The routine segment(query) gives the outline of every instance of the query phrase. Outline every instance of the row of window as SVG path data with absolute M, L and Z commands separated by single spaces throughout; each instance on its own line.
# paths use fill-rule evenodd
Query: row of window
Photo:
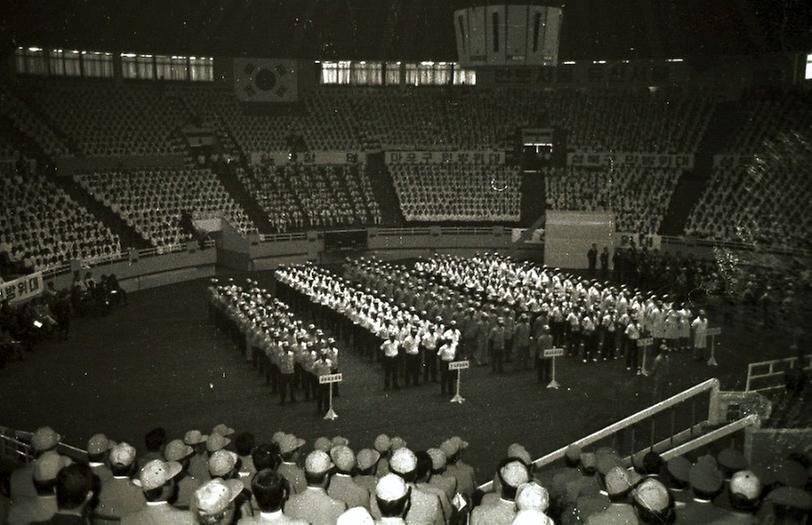
M 114 58 L 112 53 L 104 52 L 52 49 L 46 50 L 35 47 L 18 47 L 15 52 L 16 71 L 20 74 L 104 78 L 112 78 L 114 74 Z M 157 79 L 187 81 L 212 81 L 214 77 L 213 70 L 213 59 L 209 57 L 196 57 L 153 55 L 126 53 L 121 53 L 120 58 L 121 74 L 124 79 L 143 79 L 150 80 Z
M 461 68 L 458 63 L 448 62 L 428 62 L 412 63 L 390 62 L 344 61 L 321 62 L 321 73 L 320 80 L 322 84 L 369 85 L 466 85 L 476 85 L 476 70 Z

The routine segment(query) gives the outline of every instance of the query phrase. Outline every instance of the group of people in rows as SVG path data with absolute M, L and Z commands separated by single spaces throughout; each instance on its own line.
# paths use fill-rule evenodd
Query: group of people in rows
M 616 450 L 605 446 L 587 450 L 573 443 L 562 454 L 563 465 L 536 465 L 527 449 L 519 443 L 511 443 L 488 485 L 477 486 L 475 469 L 462 459 L 468 443 L 456 435 L 421 451 L 399 437 L 379 434 L 369 448 L 352 449 L 347 437 L 318 437 L 307 448 L 305 440 L 283 431 L 275 432 L 269 442 L 258 443 L 251 432 L 237 432 L 222 422 L 206 434 L 195 428 L 172 440 L 163 428 L 152 429 L 145 437 L 145 451 L 96 433 L 88 440 L 86 453 L 68 458 L 60 447 L 62 437 L 50 427 L 39 428 L 29 438 L 33 459 L 0 478 L 0 521 L 11 525 L 44 524 L 61 525 L 148 524 L 255 525 L 266 524 L 311 525 L 531 525 L 576 524 L 601 525 L 738 524 L 801 525 L 812 508 L 808 470 L 812 460 L 810 447 L 770 466 L 751 466 L 741 452 L 731 447 L 695 457 L 679 456 L 666 460 L 649 448 L 631 456 L 631 467 Z

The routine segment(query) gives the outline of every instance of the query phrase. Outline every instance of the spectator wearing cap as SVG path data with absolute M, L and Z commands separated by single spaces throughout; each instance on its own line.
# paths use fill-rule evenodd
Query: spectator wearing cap
M 439 448 L 430 448 L 427 452 L 431 460 L 431 475 L 429 483 L 442 489 L 448 498 L 451 499 L 457 491 L 457 481 L 455 477 L 447 472 L 447 458 L 445 453 Z
M 372 517 L 368 510 L 361 507 L 354 507 L 356 508 L 351 508 L 344 512 L 337 520 L 336 525 L 375 525 L 375 521 Z
M 386 434 L 380 434 L 375 439 L 373 443 L 373 447 L 380 455 L 376 465 L 375 475 L 379 478 L 388 473 L 389 473 L 389 461 L 392 450 L 392 439 Z
M 206 445 L 208 436 L 202 433 L 198 430 L 188 430 L 184 436 L 184 443 L 192 447 L 195 453 L 190 457 L 188 471 L 189 475 L 202 482 L 208 481 L 210 477 L 208 469 L 208 457 L 206 453 Z
M 147 505 L 139 511 L 123 516 L 121 521 L 122 525 L 148 525 L 160 523 L 192 524 L 196 522 L 190 512 L 177 509 L 169 505 L 169 500 L 174 497 L 176 487 L 175 478 L 182 472 L 182 466 L 176 462 L 167 462 L 157 459 L 149 462 L 143 467 L 134 483 L 142 488 Z
M 409 508 L 406 518 L 407 523 L 415 523 L 441 525 L 444 521 L 442 507 L 438 497 L 431 493 L 417 488 L 416 484 L 417 478 L 417 457 L 410 449 L 403 447 L 393 451 L 389 467 L 391 473 L 401 477 L 409 488 L 410 496 Z M 377 503 L 373 501 L 371 505 L 371 514 L 378 519 L 382 516 L 380 511 L 377 507 Z
M 242 432 L 236 436 L 234 441 L 235 449 L 240 461 L 239 477 L 243 479 L 252 477 L 257 472 L 253 462 L 252 453 L 255 446 L 255 438 L 253 434 L 249 432 Z
M 37 492 L 33 482 L 33 474 L 36 462 L 36 458 L 35 461 L 19 467 L 12 472 L 10 479 L 10 493 L 12 501 L 18 501 L 27 498 L 33 498 L 37 496 Z M 62 437 L 49 426 L 38 428 L 31 437 L 31 446 L 34 457 L 37 458 L 46 452 L 56 449 Z
M 412 488 L 407 484 L 403 478 L 394 474 L 387 474 L 380 479 L 377 484 L 375 494 L 375 503 L 374 507 L 379 510 L 381 517 L 376 523 L 390 525 L 405 525 L 410 522 L 407 517 L 410 510 L 411 494 Z
M 238 525 L 263 525 L 267 524 L 292 525 L 307 525 L 306 521 L 295 519 L 284 514 L 283 508 L 290 495 L 289 485 L 286 479 L 269 469 L 264 469 L 257 472 L 251 483 L 251 490 L 259 511 L 251 517 L 244 517 L 239 520 Z
M 639 522 L 629 499 L 633 484 L 628 471 L 616 464 L 604 475 L 604 482 L 610 503 L 606 509 L 586 517 L 586 525 L 609 525 L 620 524 L 635 525 Z
M 332 448 L 329 453 L 332 460 L 336 468 L 336 471 L 331 478 L 327 492 L 329 496 L 346 504 L 348 508 L 357 507 L 369 508 L 370 498 L 370 492 L 365 488 L 355 482 L 351 476 L 352 472 L 356 465 L 356 458 L 354 453 L 347 445 L 339 445 Z
M 676 515 L 674 509 L 674 502 L 667 488 L 658 480 L 651 478 L 644 480 L 632 490 L 633 506 L 642 525 L 669 525 L 675 522 Z M 697 524 L 706 522 L 694 522 Z
M 99 433 L 92 436 L 89 440 L 87 446 L 87 450 L 89 465 L 102 484 L 112 478 L 112 473 L 106 462 L 109 451 L 115 443 L 111 441 L 103 434 Z
M 357 474 L 353 478 L 356 484 L 367 490 L 370 494 L 374 493 L 377 482 L 377 478 L 375 475 L 375 470 L 381 455 L 378 451 L 366 448 L 359 451 L 356 457 Z
M 443 489 L 429 482 L 432 470 L 432 461 L 430 455 L 424 451 L 419 451 L 415 453 L 417 460 L 416 475 L 415 486 L 419 489 L 432 494 L 436 495 L 440 502 L 444 519 L 447 523 L 451 520 L 453 512 L 453 508 L 451 504 L 451 500 Z
M 457 491 L 462 494 L 471 498 L 477 486 L 475 472 L 472 466 L 464 462 L 462 458 L 463 451 L 469 444 L 458 436 L 454 436 L 440 444 L 440 449 L 445 453 L 447 461 L 446 472 L 454 477 L 457 482 Z
M 555 525 L 553 520 L 543 512 L 533 509 L 528 510 L 519 510 L 516 515 L 511 525 Z
M 93 489 L 94 483 L 94 476 L 90 467 L 84 464 L 78 463 L 63 467 L 57 475 L 56 486 L 56 498 L 58 509 L 56 513 L 47 520 L 39 522 L 39 525 L 87 525 L 88 508 L 94 495 Z
M 139 511 L 147 504 L 142 490 L 134 484 L 131 478 L 136 464 L 136 449 L 124 441 L 115 445 L 109 452 L 108 459 L 113 477 L 102 484 L 96 511 L 97 518 L 105 520 L 118 521 L 125 515 Z
M 167 439 L 167 435 L 166 430 L 162 427 L 155 427 L 145 434 L 144 440 L 146 452 L 138 458 L 139 467 L 142 467 L 152 460 L 162 458 L 162 449 Z
M 518 512 L 534 510 L 541 512 L 546 512 L 549 507 L 549 495 L 546 489 L 534 481 L 522 484 L 518 488 L 516 494 L 516 506 Z
M 733 474 L 728 485 L 727 490 L 729 501 L 729 522 L 734 523 L 749 524 L 757 522 L 756 515 L 760 506 L 762 490 L 762 486 L 757 476 L 752 471 L 742 470 Z
M 245 488 L 241 480 L 235 479 L 224 480 L 220 479 L 212 479 L 196 490 L 193 501 L 195 522 L 201 525 L 231 525 L 236 519 L 237 505 L 236 501 Z M 168 521 L 164 523 L 176 523 Z
M 689 460 L 682 456 L 678 456 L 666 462 L 666 469 L 668 485 L 676 504 L 685 504 L 690 498 L 689 474 L 692 465 Z
M 812 494 L 800 488 L 785 486 L 781 486 L 771 491 L 766 498 L 760 514 L 760 523 L 793 524 L 791 525 L 803 524 L 812 510 Z
M 554 510 L 558 511 L 562 510 L 562 502 L 566 493 L 566 484 L 580 478 L 580 458 L 583 450 L 577 445 L 571 444 L 566 449 L 564 455 L 564 466 L 548 472 L 542 470 L 540 478 L 542 485 L 550 488 L 550 496 L 552 505 Z
M 168 462 L 176 462 L 181 464 L 183 470 L 177 476 L 176 481 L 178 489 L 176 496 L 171 502 L 175 507 L 188 510 L 195 492 L 203 483 L 188 473 L 189 463 L 189 459 L 194 453 L 194 449 L 178 438 L 169 442 L 164 448 L 164 459 Z
M 599 481 L 597 475 L 597 456 L 593 453 L 589 452 L 581 454 L 580 463 L 580 476 L 574 480 L 566 484 L 563 502 L 565 506 L 571 506 L 575 504 L 578 497 L 584 489 L 594 488 L 600 491 Z
M 329 479 L 330 472 L 334 466 L 328 454 L 319 450 L 315 450 L 308 455 L 305 461 L 305 475 L 307 483 L 306 489 L 301 493 L 292 495 L 283 508 L 290 517 L 308 521 L 315 525 L 333 525 L 337 519 L 347 508 L 346 504 L 329 496 L 325 490 Z
M 291 434 L 283 434 L 278 440 L 280 456 L 282 461 L 277 470 L 289 483 L 292 494 L 298 494 L 304 492 L 307 486 L 305 472 L 297 464 L 301 449 L 305 441 Z
M 470 525 L 510 525 L 517 514 L 515 500 L 518 487 L 529 481 L 530 477 L 527 465 L 515 458 L 507 458 L 500 463 L 496 474 L 500 481 L 500 497 L 497 502 L 477 507 L 471 512 Z
M 58 473 L 72 462 L 69 459 L 60 455 L 55 451 L 51 450 L 40 456 L 34 466 L 33 481 L 37 494 L 34 498 L 28 498 L 14 501 L 9 511 L 8 520 L 8 525 L 25 525 L 32 522 L 48 520 L 58 511 L 55 489 Z
M 721 493 L 723 486 L 723 476 L 716 466 L 709 461 L 698 461 L 691 469 L 689 473 L 689 480 L 693 496 L 677 514 L 677 523 L 683 524 L 710 523 L 717 519 L 723 519 L 728 512 L 712 504 L 712 500 Z

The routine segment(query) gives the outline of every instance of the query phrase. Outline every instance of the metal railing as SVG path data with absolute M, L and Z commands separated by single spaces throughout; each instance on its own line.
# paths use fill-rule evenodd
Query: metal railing
M 792 370 L 798 365 L 799 357 L 792 357 L 752 363 L 748 364 L 747 376 L 745 388 L 747 392 L 753 391 L 758 392 L 783 388 L 783 383 L 778 385 L 763 386 L 759 388 L 753 388 L 753 382 L 759 380 L 770 378 L 784 377 L 787 370 Z M 801 365 L 803 370 L 812 370 L 812 354 L 801 357 L 806 363 Z
M 638 446 L 639 437 L 637 427 L 648 421 L 648 428 L 642 430 L 647 444 L 642 450 L 667 450 L 692 440 L 703 433 L 714 418 L 720 383 L 716 378 L 707 380 L 580 439 L 571 444 L 583 448 L 595 445 L 604 440 L 611 439 L 614 448 L 630 442 L 626 456 L 627 463 L 631 461 L 631 457 L 640 450 Z M 533 467 L 541 468 L 561 459 L 565 456 L 568 444 L 533 461 Z M 690 413 L 687 428 L 678 428 L 676 408 L 685 403 L 690 403 Z M 655 417 L 664 414 L 668 417 L 664 439 L 657 439 L 658 433 Z M 702 406 L 703 415 L 699 417 L 697 402 L 698 397 L 708 394 L 707 404 Z M 492 480 L 478 487 L 486 492 L 492 489 Z M 620 435 L 628 432 L 627 436 Z
M 30 443 L 33 433 L 29 431 L 16 430 L 6 427 L 0 426 L 0 456 L 13 457 L 22 462 L 26 463 L 34 460 L 34 455 Z M 58 452 L 75 460 L 87 461 L 87 451 L 77 447 L 64 443 L 60 442 L 57 447 Z
M 708 445 L 711 443 L 747 428 L 759 428 L 761 424 L 760 418 L 756 415 L 752 414 L 730 423 L 700 436 L 692 440 L 665 451 L 661 454 L 661 458 L 666 461 L 685 454 Z

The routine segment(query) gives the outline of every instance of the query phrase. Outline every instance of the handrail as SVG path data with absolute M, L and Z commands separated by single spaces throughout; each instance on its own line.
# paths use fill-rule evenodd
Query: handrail
M 747 376 L 745 388 L 745 392 L 756 391 L 760 391 L 776 389 L 781 387 L 780 385 L 755 389 L 751 389 L 752 381 L 756 379 L 760 379 L 785 375 L 786 370 L 775 371 L 774 365 L 781 363 L 789 363 L 789 369 L 793 369 L 798 361 L 800 357 L 795 356 L 791 357 L 775 359 L 771 360 L 751 363 L 748 364 Z M 812 370 L 812 354 L 808 354 L 802 357 L 808 361 L 807 365 L 802 367 L 803 370 Z M 763 366 L 769 366 L 767 373 L 761 374 L 755 374 L 754 369 Z
M 727 436 L 748 427 L 760 427 L 761 421 L 757 414 L 751 414 L 698 437 L 693 440 L 668 450 L 660 454 L 664 462 L 702 447 L 716 440 Z
M 30 451 L 30 441 L 33 435 L 31 431 L 18 430 L 14 430 L 7 427 L 0 427 L 0 438 L 4 443 L 11 443 L 15 448 L 15 453 L 23 457 L 27 461 L 33 460 L 33 456 Z M 69 456 L 75 459 L 83 458 L 87 458 L 87 451 L 78 447 L 62 442 L 57 445 L 57 450 L 64 452 Z M 14 433 L 14 437 L 7 435 L 10 430 Z
M 718 379 L 712 378 L 685 390 L 610 425 L 572 443 L 572 444 L 584 448 L 618 431 L 628 427 L 680 403 L 692 397 L 707 391 L 712 391 L 711 404 L 713 406 L 715 395 L 719 392 L 720 384 Z M 569 444 L 545 455 L 533 461 L 533 467 L 542 467 L 560 459 L 564 456 Z M 478 487 L 484 491 L 491 490 L 492 480 Z

